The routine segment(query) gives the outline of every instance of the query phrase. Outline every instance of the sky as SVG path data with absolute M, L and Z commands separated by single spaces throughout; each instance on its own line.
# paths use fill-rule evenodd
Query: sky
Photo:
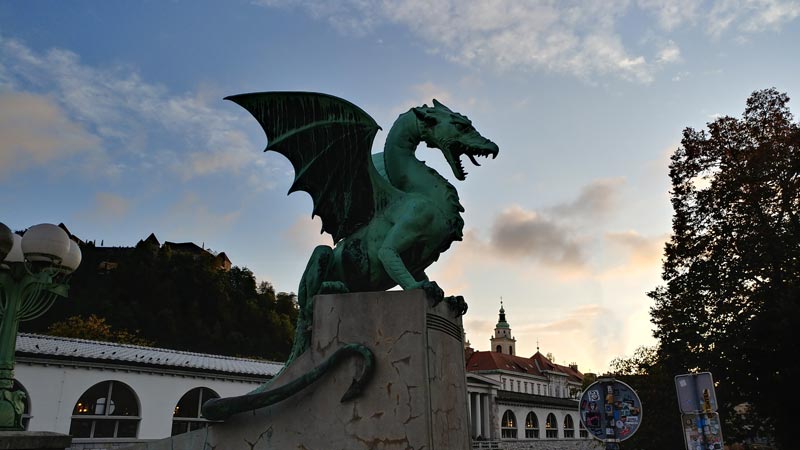
M 614 358 L 632 355 L 637 346 L 654 344 L 647 292 L 660 285 L 662 250 L 671 233 L 668 165 L 686 127 L 701 129 L 720 115 L 741 116 L 749 93 L 772 86 L 794 98 L 800 95 L 800 0 L 611 0 L 605 1 L 433 0 L 419 1 L 325 0 L 59 1 L 0 1 L 0 220 L 16 231 L 41 222 L 63 223 L 79 238 L 107 246 L 130 246 L 154 232 L 161 241 L 196 242 L 253 271 L 259 281 L 270 281 L 278 291 L 295 291 L 312 248 L 332 239 L 319 233 L 321 221 L 311 218 L 311 199 L 304 191 L 286 195 L 293 178 L 292 165 L 276 152 L 263 153 L 267 138 L 248 113 L 223 97 L 246 92 L 295 90 L 321 92 L 347 99 L 371 115 L 383 129 L 375 138 L 374 151 L 382 151 L 386 133 L 399 114 L 435 99 L 468 116 L 480 133 L 501 147 L 497 158 L 469 168 L 466 181 L 456 181 L 439 152 L 421 146 L 416 154 L 456 185 L 464 208 L 465 236 L 427 271 L 448 295 L 464 295 L 470 307 L 464 321 L 467 338 L 477 350 L 488 350 L 501 299 L 521 356 L 550 352 L 558 364 L 577 363 L 582 372 L 604 372 Z

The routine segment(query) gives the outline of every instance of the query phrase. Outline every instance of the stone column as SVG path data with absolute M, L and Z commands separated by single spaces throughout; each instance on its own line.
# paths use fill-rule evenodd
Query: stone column
M 472 397 L 475 393 L 469 393 L 468 391 L 468 400 L 467 415 L 468 421 L 470 428 L 470 433 L 473 428 L 474 426 L 474 413 L 472 410 Z
M 482 434 L 481 428 L 482 422 L 482 413 L 481 409 L 480 400 L 481 394 L 477 393 L 474 393 L 472 399 L 473 421 L 473 435 L 477 437 Z
M 491 400 L 491 396 L 488 394 L 482 394 L 481 397 L 481 404 L 483 411 L 483 428 L 484 436 L 488 439 L 493 439 L 500 438 L 497 436 L 492 436 L 492 416 L 491 412 L 493 407 Z
M 482 413 L 482 422 L 481 427 L 483 436 L 487 439 L 491 439 L 490 417 L 491 419 L 489 396 L 488 394 L 480 394 L 480 405 Z

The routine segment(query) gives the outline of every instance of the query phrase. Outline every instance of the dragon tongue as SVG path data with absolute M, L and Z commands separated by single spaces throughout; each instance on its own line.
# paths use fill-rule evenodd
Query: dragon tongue
M 468 157 L 472 163 L 476 166 L 480 166 L 480 165 L 476 160 L 472 154 L 467 154 Z

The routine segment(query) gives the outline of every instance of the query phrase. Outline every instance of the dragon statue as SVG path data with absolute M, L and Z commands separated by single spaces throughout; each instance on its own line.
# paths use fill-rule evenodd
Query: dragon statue
M 298 292 L 299 314 L 293 346 L 285 368 L 310 347 L 313 299 L 316 294 L 379 291 L 399 285 L 404 290 L 423 289 L 435 303 L 446 299 L 459 315 L 466 312 L 466 304 L 461 296 L 444 297 L 443 290 L 426 276 L 425 271 L 453 242 L 462 240 L 464 223 L 460 213 L 464 211 L 455 188 L 443 177 L 415 156 L 418 144 L 422 142 L 441 151 L 457 179 L 464 180 L 467 174 L 461 161 L 462 155 L 478 166 L 477 157 L 498 156 L 498 146 L 478 133 L 467 117 L 453 111 L 434 99 L 433 106 L 416 107 L 400 115 L 388 133 L 383 153 L 371 154 L 373 139 L 380 128 L 370 116 L 352 103 L 326 94 L 299 92 L 265 92 L 226 97 L 249 111 L 261 125 L 269 141 L 266 149 L 280 153 L 289 159 L 295 169 L 295 179 L 288 193 L 303 189 L 310 194 L 314 205 L 313 214 L 322 217 L 322 231 L 331 234 L 335 247 L 320 245 L 313 251 L 300 282 Z M 222 419 L 232 414 L 269 405 L 286 398 L 319 378 L 328 368 L 349 355 L 361 355 L 365 362 L 361 375 L 355 380 L 341 401 L 356 397 L 371 373 L 372 353 L 360 344 L 350 344 L 341 348 L 322 365 L 291 383 L 270 390 L 270 382 L 243 396 L 211 400 L 203 406 L 204 417 L 211 419 Z

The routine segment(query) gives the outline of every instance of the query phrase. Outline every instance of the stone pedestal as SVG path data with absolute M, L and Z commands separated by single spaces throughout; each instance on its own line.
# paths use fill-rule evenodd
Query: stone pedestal
M 350 385 L 361 363 L 355 358 L 341 364 L 324 377 L 295 396 L 263 409 L 239 414 L 208 428 L 135 447 L 150 450 L 182 450 L 212 448 L 216 450 L 252 449 L 351 450 L 423 449 L 428 450 L 466 450 L 470 448 L 468 411 L 461 321 L 444 302 L 433 308 L 422 290 L 316 296 L 315 300 L 312 346 L 273 382 L 273 387 L 285 384 L 321 363 L 337 349 L 348 343 L 360 343 L 371 349 L 375 355 L 375 373 L 360 397 L 344 403 L 339 401 Z
M 0 450 L 63 450 L 71 446 L 72 436 L 52 432 L 36 431 L 0 431 Z

